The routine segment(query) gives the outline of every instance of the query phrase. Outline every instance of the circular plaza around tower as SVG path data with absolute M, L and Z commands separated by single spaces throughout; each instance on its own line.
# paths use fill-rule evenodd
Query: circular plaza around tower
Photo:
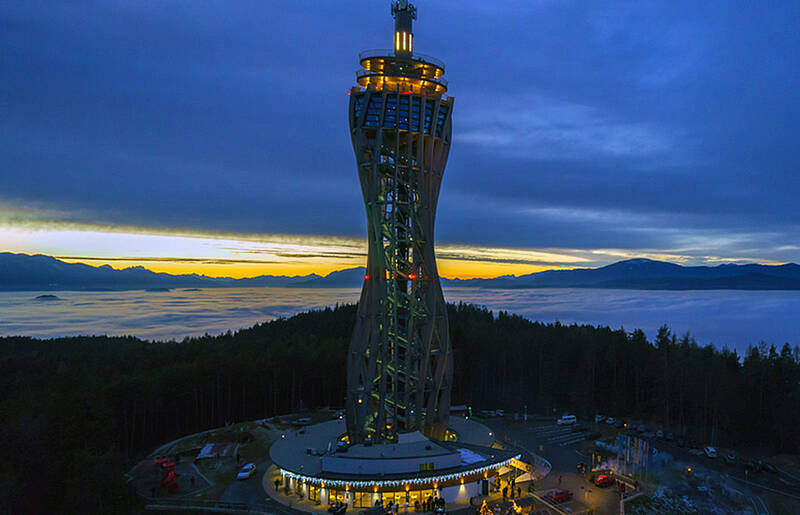
M 397 443 L 347 445 L 345 420 L 342 418 L 286 432 L 270 449 L 270 456 L 274 464 L 266 479 L 280 488 L 267 491 L 276 496 L 290 494 L 323 506 L 342 503 L 351 508 L 368 509 L 378 504 L 385 506 L 392 504 L 418 509 L 430 499 L 441 499 L 447 503 L 466 501 L 473 497 L 488 494 L 497 478 L 513 469 L 523 475 L 529 469 L 516 452 L 496 448 L 494 436 L 490 429 L 480 423 L 460 417 L 451 417 L 446 441 L 431 440 L 418 432 L 401 434 Z

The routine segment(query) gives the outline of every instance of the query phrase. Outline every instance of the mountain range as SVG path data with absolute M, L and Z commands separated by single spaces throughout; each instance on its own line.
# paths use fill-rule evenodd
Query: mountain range
M 728 264 L 713 266 L 686 266 L 646 259 L 630 259 L 602 267 L 566 270 L 552 270 L 519 276 L 504 276 L 488 279 L 441 279 L 444 287 L 458 287 L 515 289 L 520 288 L 600 288 L 658 290 L 683 290 L 734 289 L 757 290 L 800 290 L 800 265 L 792 263 L 782 265 Z M 218 278 L 195 274 L 177 275 L 153 272 L 140 266 L 118 270 L 106 265 L 96 267 L 80 263 L 67 263 L 51 256 L 8 253 L 0 253 L 0 290 L 109 290 L 232 287 L 357 288 L 362 285 L 365 269 L 360 267 L 333 272 L 325 276 L 314 274 L 299 276 L 276 276 L 266 275 L 250 278 L 235 279 L 226 277 Z

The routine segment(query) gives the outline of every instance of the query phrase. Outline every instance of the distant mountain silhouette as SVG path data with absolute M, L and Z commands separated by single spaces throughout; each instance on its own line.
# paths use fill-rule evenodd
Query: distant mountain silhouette
M 109 290 L 220 287 L 261 287 L 265 286 L 280 287 L 296 282 L 312 280 L 321 277 L 315 274 L 303 276 L 262 276 L 242 279 L 224 278 L 215 278 L 197 274 L 175 275 L 164 273 L 156 273 L 139 266 L 116 270 L 107 265 L 97 267 L 79 263 L 67 263 L 49 256 L 6 253 L 0 253 L 0 290 Z
M 365 267 L 354 268 L 331 272 L 331 273 L 323 277 L 318 276 L 307 280 L 300 281 L 287 285 L 290 287 L 313 288 L 336 288 L 361 287 L 363 283 L 366 271 Z
M 800 266 L 793 263 L 777 266 L 754 264 L 741 265 L 729 264 L 714 266 L 698 266 L 686 267 L 670 263 L 640 258 L 622 261 L 595 269 L 552 270 L 515 277 L 503 277 L 494 279 L 444 280 L 445 285 L 490 288 L 594 288 L 687 290 L 728 289 L 748 289 L 791 290 L 800 289 Z
M 503 276 L 491 279 L 442 279 L 443 286 L 483 288 L 594 288 L 687 290 L 696 289 L 800 290 L 800 266 L 793 263 L 775 266 L 754 264 L 686 267 L 670 263 L 644 259 L 632 259 L 593 269 L 553 270 L 519 276 Z M 178 275 L 152 272 L 140 266 L 116 270 L 107 265 L 96 267 L 84 264 L 66 263 L 50 256 L 7 253 L 0 253 L 0 290 L 107 290 L 232 287 L 352 288 L 362 287 L 366 268 L 360 267 L 333 272 L 323 277 L 315 274 L 300 276 L 273 276 L 267 275 L 244 279 L 216 278 L 196 274 Z

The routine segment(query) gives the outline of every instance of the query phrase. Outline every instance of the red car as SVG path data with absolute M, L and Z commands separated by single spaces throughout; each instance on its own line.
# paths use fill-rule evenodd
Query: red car
M 613 477 L 604 474 L 596 477 L 593 482 L 596 486 L 600 487 L 604 487 L 612 485 L 615 481 Z
M 559 503 L 567 501 L 571 499 L 573 495 L 571 491 L 567 490 L 550 490 L 545 496 L 545 498 L 554 503 Z

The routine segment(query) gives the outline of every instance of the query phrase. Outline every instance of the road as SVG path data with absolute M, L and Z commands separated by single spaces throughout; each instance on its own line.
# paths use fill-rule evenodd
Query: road
M 220 498 L 218 504 L 230 503 L 239 504 L 246 504 L 253 507 L 257 507 L 262 510 L 266 508 L 270 512 L 278 514 L 296 514 L 301 512 L 291 509 L 276 502 L 269 497 L 264 490 L 263 481 L 263 476 L 272 463 L 270 459 L 264 459 L 256 462 L 256 472 L 249 478 L 245 480 L 234 480 L 228 487 Z
M 554 424 L 530 424 L 524 425 L 500 419 L 492 419 L 486 421 L 498 435 L 536 453 L 549 461 L 553 468 L 551 472 L 546 478 L 535 482 L 535 493 L 543 497 L 547 491 L 558 488 L 573 491 L 573 497 L 571 501 L 559 504 L 559 508 L 567 513 L 583 511 L 592 507 L 597 507 L 596 514 L 619 514 L 619 495 L 612 487 L 598 488 L 576 472 L 579 461 L 588 463 L 589 458 L 578 453 L 575 446 L 585 439 L 577 435 L 568 428 L 559 427 Z

